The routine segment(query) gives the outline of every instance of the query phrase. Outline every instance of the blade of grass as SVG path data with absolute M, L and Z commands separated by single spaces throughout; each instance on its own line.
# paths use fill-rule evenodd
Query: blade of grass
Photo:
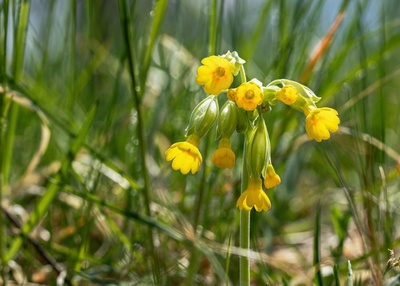
M 214 0 L 210 5 L 209 16 L 209 30 L 208 51 L 208 55 L 215 55 L 217 47 L 218 27 L 218 1 Z M 200 215 L 203 208 L 204 194 L 208 189 L 206 182 L 207 182 L 207 176 L 209 172 L 208 168 L 204 168 L 202 172 L 198 192 L 196 197 L 196 201 L 194 213 L 194 220 L 193 224 L 195 229 L 196 229 L 200 222 Z M 191 248 L 191 258 L 190 263 L 188 267 L 188 273 L 185 282 L 188 286 L 193 284 L 194 277 L 198 269 L 200 258 L 200 254 L 199 249 L 197 249 L 194 244 Z M 215 137 L 210 134 L 213 132 L 208 132 L 204 138 L 206 142 L 204 151 L 203 152 L 204 156 L 207 157 L 209 152 L 210 140 Z
M 303 72 L 300 76 L 300 82 L 307 84 L 309 80 L 312 71 L 318 61 L 325 53 L 329 47 L 336 32 L 343 19 L 345 14 L 345 10 L 341 10 L 326 35 L 319 41 L 314 49 L 314 51 L 310 58 L 307 66 Z
M 70 15 L 70 24 L 67 29 L 70 29 L 69 44 L 69 61 L 68 65 L 69 71 L 69 94 L 67 97 L 67 106 L 68 110 L 73 110 L 74 106 L 76 102 L 76 96 L 80 93 L 76 91 L 77 81 L 75 80 L 76 58 L 76 15 L 77 11 L 76 2 L 78 1 L 70 1 L 70 7 L 69 11 Z
M 158 37 L 160 30 L 166 11 L 166 9 L 168 4 L 168 0 L 157 0 L 155 4 L 153 18 L 148 45 L 147 48 L 143 49 L 144 54 L 143 59 L 142 67 L 143 67 L 141 83 L 141 87 L 142 95 L 144 90 L 145 86 L 150 65 L 153 48 Z
M 5 88 L 0 93 L 0 205 L 4 204 L 3 203 L 3 198 L 5 194 L 7 187 L 5 184 L 5 178 L 3 169 L 6 164 L 4 162 L 5 158 L 2 152 L 6 151 L 5 144 L 5 122 L 6 118 L 11 102 L 12 101 L 5 96 Z M 5 87 L 7 86 L 7 79 L 6 75 L 7 71 L 7 50 L 8 28 L 8 16 L 9 4 L 8 0 L 4 0 L 2 6 L 3 18 L 3 29 L 0 33 L 2 33 L 3 37 L 3 43 L 1 52 L 0 71 L 0 80 L 1 84 Z M 0 273 L 2 281 L 7 281 L 6 273 L 6 269 L 5 265 L 7 265 L 5 257 L 7 250 L 7 240 L 5 224 L 5 219 L 4 214 L 2 211 L 0 214 L 0 256 L 1 268 Z
M 350 261 L 348 259 L 348 275 L 347 280 L 345 285 L 348 286 L 353 286 L 353 272 L 352 270 Z
M 4 173 L 4 167 L 10 164 L 6 162 L 7 158 L 4 154 L 4 152 L 7 152 L 7 146 L 5 138 L 5 133 L 6 119 L 9 108 L 11 104 L 11 100 L 6 97 L 4 93 L 0 94 L 1 99 L 0 104 L 0 159 L 0 203 L 1 205 L 7 189 L 6 180 Z M 6 255 L 7 249 L 7 236 L 6 234 L 4 213 L 2 211 L 0 214 L 0 257 L 2 266 L 7 265 Z M 1 277 L 3 281 L 6 281 L 6 274 L 5 267 L 1 267 Z
M 209 36 L 208 51 L 208 55 L 213 55 L 216 53 L 217 33 L 217 15 L 218 2 L 217 0 L 213 0 L 212 2 L 212 6 L 210 10 L 210 17 Z
M 227 248 L 228 247 L 225 260 L 226 260 L 225 273 L 225 282 L 226 286 L 230 285 L 229 284 L 229 275 L 228 277 L 229 271 L 230 261 L 231 255 L 230 251 L 232 236 L 229 236 L 228 244 Z
M 264 31 L 266 23 L 269 19 L 268 14 L 270 12 L 273 1 L 266 1 L 266 2 L 261 12 L 252 36 L 251 40 L 247 46 L 245 51 L 243 55 L 243 58 L 250 59 L 253 57 L 257 44 L 262 37 L 262 35 Z
M 15 256 L 21 247 L 26 238 L 37 224 L 43 217 L 48 210 L 51 204 L 55 198 L 59 190 L 59 182 L 62 181 L 63 175 L 67 174 L 69 168 L 77 153 L 82 146 L 87 135 L 92 125 L 96 112 L 98 104 L 96 103 L 91 109 L 81 129 L 76 138 L 72 143 L 68 152 L 68 153 L 62 162 L 59 172 L 50 180 L 45 192 L 36 205 L 35 209 L 30 214 L 29 218 L 21 228 L 21 233 L 11 242 L 10 247 L 4 260 L 7 262 Z
M 149 46 L 145 55 L 143 71 L 141 82 L 139 83 L 140 89 L 137 91 L 137 79 L 135 73 L 136 64 L 133 52 L 133 45 L 131 41 L 129 27 L 131 22 L 128 10 L 129 5 L 124 0 L 120 0 L 119 4 L 120 20 L 123 32 L 123 36 L 128 63 L 128 67 L 130 78 L 132 97 L 137 115 L 137 134 L 139 143 L 140 153 L 141 174 L 144 182 L 143 192 L 146 214 L 151 217 L 151 212 L 150 205 L 152 200 L 151 195 L 151 184 L 149 172 L 147 166 L 147 162 L 146 158 L 147 152 L 147 142 L 145 134 L 145 125 L 141 103 L 142 98 L 146 82 L 147 74 L 149 69 L 152 50 L 153 46 L 158 35 L 159 29 L 163 19 L 168 1 L 164 0 L 158 0 L 156 3 L 150 36 Z M 162 276 L 160 266 L 160 262 L 158 258 L 154 243 L 154 239 L 152 229 L 149 227 L 148 234 L 148 248 L 149 246 L 152 261 L 151 261 L 154 279 L 156 284 L 161 283 Z
M 0 155 L 4 157 L 2 160 L 3 166 L 3 173 L 4 187 L 8 186 L 12 160 L 13 146 L 14 144 L 15 134 L 17 123 L 19 107 L 18 104 L 12 103 L 10 107 L 7 123 L 7 128 L 5 136 L 4 147 L 2 147 L 4 153 Z
M 30 11 L 30 0 L 22 0 L 24 1 L 17 6 L 19 6 L 17 10 L 19 13 L 17 16 L 17 20 L 16 22 L 17 26 L 15 34 L 14 52 L 13 57 L 13 74 L 16 81 L 18 81 L 21 75 L 23 66 L 24 58 L 24 54 L 26 43 L 26 36 L 28 28 L 29 17 Z
M 313 254 L 313 262 L 315 269 L 315 276 L 314 280 L 317 285 L 323 286 L 323 279 L 321 271 L 320 260 L 320 246 L 321 224 L 321 203 L 319 202 L 317 206 L 315 219 L 314 228 L 314 233 Z
M 334 273 L 334 280 L 335 286 L 340 286 L 341 284 L 340 285 L 340 280 L 338 266 L 335 264 L 333 269 Z

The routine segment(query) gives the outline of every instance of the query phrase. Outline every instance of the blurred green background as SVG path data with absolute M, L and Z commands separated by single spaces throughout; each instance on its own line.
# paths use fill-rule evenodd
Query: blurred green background
M 265 85 L 274 79 L 287 78 L 307 85 L 322 99 L 317 105 L 337 108 L 341 121 L 340 130 L 328 141 L 319 143 L 308 140 L 304 127 L 304 115 L 283 105 L 276 105 L 265 116 L 272 145 L 272 159 L 282 184 L 267 192 L 273 206 L 269 213 L 251 213 L 251 277 L 253 285 L 343 285 L 347 278 L 350 259 L 356 285 L 383 285 L 383 281 L 398 274 L 398 267 L 385 272 L 391 249 L 400 254 L 399 202 L 400 140 L 399 94 L 400 84 L 400 8 L 396 0 L 314 0 L 248 1 L 242 0 L 178 1 L 103 0 L 93 1 L 56 0 L 52 1 L 4 0 L 0 2 L 0 111 L 0 175 L 2 213 L 0 221 L 1 282 L 12 286 L 27 283 L 73 285 L 238 285 L 238 259 L 239 212 L 235 205 L 240 193 L 240 170 L 244 135 L 235 135 L 231 142 L 237 158 L 234 169 L 220 170 L 211 164 L 211 155 L 217 147 L 214 127 L 201 142 L 202 164 L 198 174 L 184 176 L 172 170 L 163 153 L 172 143 L 185 140 L 184 134 L 192 109 L 207 95 L 194 79 L 201 59 L 209 55 L 237 51 L 244 60 L 248 79 L 257 78 Z

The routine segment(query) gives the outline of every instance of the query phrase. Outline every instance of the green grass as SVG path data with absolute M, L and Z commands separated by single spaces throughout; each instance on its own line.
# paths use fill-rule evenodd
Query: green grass
M 399 88 L 400 20 L 396 1 L 353 0 L 349 1 L 165 1 L 63 1 L 2 0 L 0 6 L 0 199 L 2 207 L 0 218 L 0 280 L 10 284 L 31 282 L 54 285 L 58 279 L 69 285 L 238 285 L 239 277 L 239 211 L 234 207 L 240 194 L 243 135 L 235 135 L 231 142 L 237 158 L 234 169 L 220 170 L 211 165 L 211 155 L 217 146 L 214 129 L 202 139 L 200 146 L 203 162 L 198 174 L 184 176 L 172 170 L 163 153 L 172 143 L 183 140 L 191 111 L 207 94 L 195 82 L 196 70 L 204 56 L 235 51 L 245 60 L 247 77 L 261 79 L 264 85 L 275 79 L 285 78 L 305 83 L 322 99 L 318 105 L 338 109 L 341 122 L 340 129 L 327 143 L 310 142 L 305 134 L 303 114 L 279 104 L 265 115 L 271 141 L 274 167 L 282 179 L 281 185 L 267 192 L 273 207 L 268 213 L 251 213 L 251 281 L 255 285 L 344 285 L 348 278 L 348 260 L 351 264 L 353 285 L 382 285 L 400 273 L 396 266 L 383 276 L 391 249 L 400 257 L 400 195 L 399 191 L 400 153 Z M 310 56 L 320 40 L 326 35 L 340 12 L 344 13 L 343 19 L 314 65 L 310 67 Z

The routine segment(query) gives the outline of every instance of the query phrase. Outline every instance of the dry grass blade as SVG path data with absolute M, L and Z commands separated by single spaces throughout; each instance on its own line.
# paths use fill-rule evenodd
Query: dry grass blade
M 306 67 L 300 76 L 300 82 L 305 83 L 309 80 L 311 73 L 319 59 L 323 56 L 330 45 L 337 30 L 345 15 L 345 11 L 341 11 L 336 18 L 334 22 L 330 28 L 327 34 L 318 42 L 310 56 L 309 61 Z
M 49 127 L 49 122 L 47 118 L 44 113 L 33 104 L 30 100 L 26 98 L 22 95 L 15 91 L 10 91 L 6 90 L 0 85 L 0 93 L 5 93 L 7 97 L 9 97 L 14 102 L 30 110 L 36 114 L 39 118 L 41 122 L 41 137 L 39 145 L 37 149 L 33 155 L 28 166 L 26 170 L 20 179 L 18 184 L 17 189 L 19 189 L 25 184 L 25 180 L 31 175 L 38 165 L 43 155 L 47 149 L 50 140 L 51 134 Z

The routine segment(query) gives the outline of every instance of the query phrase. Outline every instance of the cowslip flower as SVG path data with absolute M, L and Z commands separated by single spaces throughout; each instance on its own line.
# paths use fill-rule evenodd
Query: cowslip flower
M 277 175 L 272 164 L 268 164 L 265 176 L 264 177 L 264 186 L 268 189 L 272 188 L 280 184 L 281 182 L 279 175 Z
M 308 135 L 311 139 L 315 139 L 317 142 L 321 142 L 321 140 L 326 140 L 330 138 L 330 132 L 332 133 L 337 131 L 340 120 L 338 116 L 338 112 L 334 109 L 326 107 L 321 108 L 317 108 L 313 106 L 308 106 L 310 107 L 304 109 L 304 113 L 306 116 L 306 125 L 305 127 Z
M 189 136 L 186 142 L 178 142 L 173 144 L 170 148 L 166 150 L 165 155 L 166 161 L 172 161 L 172 169 L 176 171 L 179 170 L 184 175 L 188 174 L 190 170 L 191 174 L 195 174 L 198 170 L 202 161 L 202 156 L 198 148 L 200 138 L 193 134 Z
M 231 168 L 234 166 L 235 162 L 235 155 L 231 148 L 231 146 L 229 138 L 222 138 L 219 143 L 218 149 L 213 153 L 212 158 L 212 163 L 218 167 L 219 168 Z
M 287 105 L 292 105 L 297 100 L 298 96 L 298 91 L 292 86 L 288 85 L 283 87 L 278 91 L 276 93 L 276 98 Z
M 237 106 L 247 111 L 251 111 L 255 110 L 258 106 L 262 104 L 263 100 L 263 94 L 261 90 L 260 85 L 253 81 L 249 81 L 251 82 L 246 82 L 241 84 L 237 89 L 236 97 L 235 98 Z
M 236 206 L 241 210 L 250 211 L 253 207 L 259 212 L 262 210 L 267 211 L 271 208 L 271 204 L 269 198 L 265 193 L 262 188 L 262 182 L 261 178 L 257 177 L 250 177 L 247 189 L 242 193 L 237 202 Z
M 228 89 L 231 85 L 233 81 L 234 66 L 229 63 L 226 59 L 216 56 L 211 56 L 203 59 L 201 62 L 203 65 L 198 68 L 197 73 L 196 82 L 200 85 L 204 85 L 204 89 L 206 93 L 216 95 L 220 94 L 224 90 Z

